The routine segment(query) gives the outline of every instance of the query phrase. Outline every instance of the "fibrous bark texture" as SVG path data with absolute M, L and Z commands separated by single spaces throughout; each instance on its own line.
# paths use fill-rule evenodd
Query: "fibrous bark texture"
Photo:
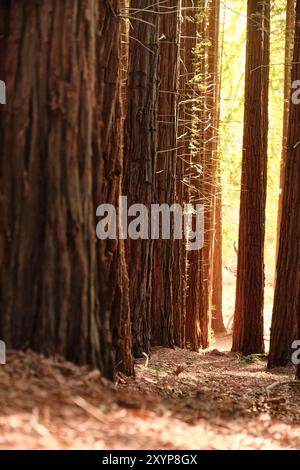
M 145 0 L 132 0 L 130 4 L 131 12 L 131 17 L 137 20 L 131 19 L 127 97 L 127 107 L 125 141 L 125 164 L 123 194 L 128 196 L 128 206 L 137 203 L 143 204 L 150 210 L 151 204 L 155 202 L 155 187 L 157 148 L 157 127 L 158 87 L 159 27 L 158 5 L 153 5 L 148 13 L 149 2 Z M 132 316 L 133 342 L 134 355 L 140 357 L 143 352 L 150 353 L 151 322 L 153 243 L 148 234 L 148 239 L 126 240 L 126 251 L 130 284 L 130 296 Z M 138 21 L 144 18 L 148 22 Z
M 39 2 L 29 0 L 25 2 L 1 2 L 0 18 L 4 18 L 6 33 L 0 40 L 4 58 L 3 71 L 9 99 L 1 118 L 0 224 L 0 335 L 10 346 L 18 348 L 33 348 L 44 353 L 59 353 L 76 362 L 97 365 L 109 378 L 114 375 L 116 363 L 127 373 L 132 373 L 130 322 L 127 273 L 122 243 L 116 240 L 96 241 L 96 207 L 103 202 L 117 205 L 122 171 L 122 115 L 120 103 L 120 24 L 118 0 L 46 1 Z
M 300 108 L 298 104 L 294 104 L 291 99 L 289 112 L 285 174 L 282 205 L 282 216 L 278 254 L 277 269 L 277 277 L 274 300 L 268 366 L 283 366 L 291 361 L 292 349 L 292 343 L 297 335 L 294 326 L 298 319 L 299 327 L 298 336 L 300 332 L 300 214 L 300 157 L 299 136 Z M 292 82 L 300 78 L 300 1 L 297 1 L 294 49 L 292 68 Z M 298 367 L 298 375 L 300 378 L 300 371 Z
M 269 60 L 270 12 L 270 1 L 248 0 L 247 43 L 246 50 L 245 101 L 243 152 L 240 216 L 236 303 L 235 310 L 233 338 L 233 351 L 237 351 L 247 355 L 254 353 L 262 353 L 264 349 L 263 305 L 264 301 L 264 252 L 267 167 L 268 106 Z

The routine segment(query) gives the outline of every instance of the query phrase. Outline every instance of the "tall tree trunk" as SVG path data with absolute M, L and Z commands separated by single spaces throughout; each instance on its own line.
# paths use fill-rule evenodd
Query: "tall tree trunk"
M 216 281 L 215 298 L 221 308 L 222 288 L 222 256 L 220 251 L 216 264 L 214 258 L 214 248 L 216 236 L 216 225 L 217 169 L 219 110 L 219 64 L 218 60 L 219 42 L 219 19 L 220 3 L 216 0 L 200 1 L 197 6 L 201 8 L 201 14 L 198 19 L 198 42 L 196 58 L 197 75 L 199 76 L 198 101 L 196 112 L 196 119 L 194 127 L 194 153 L 191 168 L 191 202 L 201 202 L 205 208 L 204 246 L 201 253 L 191 253 L 189 257 L 189 295 L 187 305 L 187 317 L 197 319 L 197 327 L 190 331 L 195 340 L 188 339 L 194 349 L 205 348 L 209 346 L 211 338 L 211 327 L 213 308 L 212 298 L 214 281 Z M 216 270 L 214 279 L 214 265 Z M 219 217 L 221 208 L 219 205 Z M 221 236 L 217 239 L 221 241 Z
M 221 216 L 222 212 L 220 186 L 220 162 L 218 150 L 220 104 L 219 106 L 220 94 L 219 48 L 219 36 L 220 4 L 220 0 L 211 0 L 208 4 L 208 30 L 206 35 L 208 43 L 207 46 L 207 68 L 206 72 L 207 76 L 206 99 L 205 107 L 206 111 L 205 154 L 206 167 L 205 182 L 207 183 L 206 188 L 206 199 L 209 204 L 207 210 L 207 257 L 206 261 L 209 286 L 208 318 L 211 318 L 211 326 L 215 332 L 221 332 L 225 331 L 222 315 L 222 223 Z
M 194 64 L 197 29 L 196 25 L 197 5 L 197 0 L 183 0 L 182 4 L 183 10 L 182 16 L 181 39 L 180 44 L 181 48 L 180 75 L 180 96 L 178 142 L 177 177 L 177 192 L 180 197 L 181 203 L 189 203 L 191 198 L 190 189 L 190 168 L 192 160 L 193 126 L 193 112 L 194 100 L 196 95 L 194 79 L 195 73 L 195 69 Z M 197 350 L 200 346 L 200 336 L 197 327 L 197 323 L 199 312 L 195 310 L 199 304 L 194 302 L 196 297 L 200 289 L 197 280 L 191 271 L 192 266 L 188 264 L 188 260 L 191 254 L 187 251 L 185 243 L 181 244 L 181 274 L 183 285 L 182 290 L 183 296 L 182 309 L 184 313 L 182 320 L 183 335 L 182 336 L 182 346 L 188 345 L 190 347 Z
M 179 68 L 180 9 L 182 0 L 168 0 L 159 5 L 160 17 L 160 80 L 158 146 L 156 190 L 156 204 L 166 203 L 170 206 L 175 202 L 177 146 Z M 174 346 L 174 276 L 180 275 L 180 263 L 175 254 L 175 245 L 174 240 L 160 240 L 155 241 L 154 248 L 152 324 L 153 343 L 165 346 Z
M 195 4 L 200 10 L 201 14 L 196 16 L 196 32 L 192 33 L 197 36 L 195 53 L 192 58 L 190 67 L 194 74 L 195 102 L 190 111 L 190 117 L 192 125 L 191 153 L 188 183 L 189 187 L 189 202 L 192 204 L 199 203 L 204 204 L 203 193 L 204 153 L 204 131 L 205 127 L 204 122 L 204 102 L 206 77 L 205 70 L 205 52 L 206 14 L 206 4 L 205 0 L 200 0 Z M 188 288 L 186 322 L 186 342 L 187 346 L 196 351 L 203 347 L 207 347 L 208 331 L 207 312 L 208 284 L 205 280 L 205 269 L 204 265 L 205 255 L 205 249 L 193 251 L 188 253 Z
M 1 2 L 1 17 L 4 13 L 7 30 L 5 41 L 4 71 L 9 99 L 1 119 L 0 225 L 0 335 L 11 347 L 22 348 L 31 347 L 44 353 L 59 353 L 76 362 L 97 365 L 109 377 L 113 377 L 117 362 L 126 373 L 132 373 L 130 322 L 127 273 L 122 243 L 115 240 L 97 241 L 95 232 L 96 222 L 96 207 L 103 202 L 117 205 L 120 192 L 120 178 L 122 171 L 122 116 L 119 98 L 120 92 L 120 36 L 119 1 L 90 0 L 59 2 L 52 0 L 41 2 L 29 0 L 25 2 Z
M 215 239 L 213 255 L 213 282 L 212 303 L 213 307 L 212 324 L 213 331 L 217 334 L 226 332 L 226 328 L 224 324 L 223 315 L 223 243 L 222 196 L 221 160 L 219 152 L 219 137 L 220 115 L 221 82 L 222 72 L 222 64 L 224 40 L 225 15 L 224 13 L 223 22 L 222 39 L 221 50 L 219 54 L 221 58 L 220 68 L 218 78 L 217 102 L 218 108 L 216 120 L 217 141 L 216 164 L 216 184 L 217 191 L 215 197 Z
M 300 157 L 299 136 L 300 106 L 290 102 L 290 108 L 288 126 L 285 177 L 285 182 L 283 188 L 283 196 L 282 217 L 277 267 L 277 279 L 274 298 L 274 303 L 271 332 L 270 351 L 268 363 L 268 367 L 286 365 L 291 359 L 292 351 L 291 347 L 296 335 L 294 331 L 295 319 L 300 323 L 300 245 L 299 241 L 300 227 L 300 205 L 299 201 L 300 189 Z M 300 0 L 297 0 L 294 50 L 292 70 L 292 82 L 300 78 Z M 300 331 L 299 327 L 298 336 Z
M 244 133 L 241 193 L 240 220 L 238 255 L 237 288 L 233 335 L 233 351 L 241 352 L 245 355 L 264 352 L 263 306 L 264 302 L 264 251 L 267 166 L 268 107 L 269 59 L 270 1 L 248 0 L 247 43 L 246 60 Z
M 290 103 L 291 81 L 292 62 L 294 38 L 295 22 L 295 0 L 287 0 L 286 21 L 285 50 L 284 84 L 284 102 L 283 125 L 282 153 L 280 175 L 280 183 L 279 194 L 278 209 L 277 232 L 277 238 L 276 255 L 278 255 L 281 221 L 282 215 L 283 193 L 285 178 L 285 171 L 287 148 L 287 139 L 289 115 Z
M 221 70 L 222 64 L 220 64 L 219 36 L 220 14 L 220 1 L 217 1 L 212 10 L 212 15 L 216 15 L 215 25 L 214 40 L 211 51 L 212 56 L 215 58 L 214 63 L 214 76 L 215 84 L 214 95 L 215 103 L 214 126 L 215 137 L 214 141 L 215 145 L 214 159 L 215 165 L 215 174 L 214 178 L 215 182 L 214 217 L 214 242 L 212 258 L 213 269 L 212 284 L 212 328 L 215 334 L 226 332 L 223 317 L 223 245 L 222 222 L 222 193 L 221 170 L 221 165 L 219 149 L 220 106 L 221 84 Z M 217 9 L 217 16 L 215 11 Z M 222 34 L 224 35 L 224 29 Z M 221 47 L 223 48 L 223 43 Z
M 130 6 L 134 16 L 137 20 L 131 19 L 129 54 L 126 131 L 125 136 L 125 172 L 123 193 L 128 196 L 128 206 L 137 203 L 144 204 L 149 210 L 154 202 L 157 149 L 157 130 L 158 84 L 158 50 L 159 32 L 158 27 L 159 21 L 158 6 L 154 5 L 150 8 L 151 12 L 147 12 L 148 0 L 131 0 Z M 135 356 L 140 357 L 143 352 L 150 353 L 151 315 L 152 274 L 153 242 L 151 239 L 128 240 L 126 244 L 126 251 L 130 281 L 130 296 L 132 316 L 133 340 L 133 349 Z M 144 10 L 134 13 L 135 9 Z M 138 21 L 145 18 L 146 22 Z
M 224 323 L 222 310 L 223 306 L 222 296 L 223 292 L 222 286 L 223 278 L 222 272 L 223 266 L 222 243 L 223 236 L 222 233 L 222 203 L 221 180 L 220 176 L 217 176 L 217 193 L 215 197 L 215 237 L 213 255 L 213 259 L 212 298 L 212 306 L 213 310 L 212 315 L 212 328 L 215 334 L 226 333 L 226 329 Z M 217 168 L 217 172 L 220 173 L 220 166 L 218 163 Z

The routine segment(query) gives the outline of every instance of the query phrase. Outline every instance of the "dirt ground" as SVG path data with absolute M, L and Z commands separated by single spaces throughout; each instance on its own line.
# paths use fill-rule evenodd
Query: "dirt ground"
M 31 352 L 8 351 L 7 365 L 0 367 L 0 449 L 217 449 L 300 449 L 300 386 L 294 383 L 278 385 L 270 389 L 266 388 L 276 382 L 293 380 L 293 368 L 283 368 L 266 371 L 266 358 L 254 356 L 242 358 L 225 350 L 229 339 L 225 337 L 217 342 L 218 349 L 197 353 L 187 351 L 156 348 L 150 357 L 136 361 L 136 377 L 130 378 L 120 375 L 114 385 L 102 378 L 99 372 L 75 366 L 58 358 L 48 359 Z

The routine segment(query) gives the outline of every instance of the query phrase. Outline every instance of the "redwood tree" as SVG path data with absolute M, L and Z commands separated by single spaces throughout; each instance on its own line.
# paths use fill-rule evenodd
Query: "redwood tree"
M 204 153 L 205 127 L 205 96 L 206 72 L 206 59 L 205 38 L 207 21 L 206 1 L 200 0 L 196 5 L 201 8 L 201 14 L 196 16 L 196 26 L 193 34 L 197 36 L 195 52 L 192 63 L 194 77 L 195 95 L 196 100 L 191 109 L 192 114 L 190 117 L 192 126 L 192 150 L 190 158 L 190 167 L 188 183 L 189 187 L 189 202 L 193 204 L 198 203 L 205 204 L 203 183 L 205 170 Z M 209 290 L 209 284 L 207 274 L 208 265 L 205 267 L 205 260 L 208 254 L 207 247 L 207 231 L 205 234 L 205 248 L 199 251 L 193 251 L 188 254 L 188 280 L 186 324 L 186 343 L 192 349 L 197 351 L 202 347 L 207 347 L 209 342 Z M 205 211 L 205 225 L 207 226 L 207 216 Z
M 209 43 L 207 48 L 208 76 L 209 81 L 207 93 L 207 105 L 209 127 L 207 129 L 207 145 L 211 158 L 211 179 L 212 205 L 210 239 L 210 259 L 211 271 L 210 278 L 212 318 L 211 322 L 214 333 L 221 333 L 226 331 L 223 320 L 222 307 L 222 204 L 219 144 L 220 97 L 219 39 L 220 4 L 220 0 L 211 0 L 209 7 L 209 18 L 208 39 Z
M 218 196 L 217 188 L 218 180 L 218 137 L 219 107 L 219 17 L 220 3 L 216 0 L 200 1 L 196 5 L 201 8 L 201 14 L 197 16 L 197 46 L 194 61 L 196 76 L 194 80 L 197 85 L 197 99 L 193 109 L 193 149 L 190 168 L 190 177 L 189 181 L 191 202 L 203 203 L 205 209 L 204 246 L 201 252 L 189 253 L 187 312 L 187 341 L 192 348 L 196 350 L 200 347 L 206 348 L 210 345 L 212 318 L 214 311 L 213 299 L 218 305 L 219 327 L 222 322 L 222 300 L 222 251 L 221 223 L 218 227 L 218 257 L 215 258 L 216 224 L 217 196 L 219 201 L 218 208 L 218 221 L 221 221 L 221 202 Z
M 245 98 L 243 152 L 241 191 L 239 239 L 238 255 L 237 288 L 233 335 L 233 351 L 237 351 L 246 355 L 264 352 L 264 334 L 263 315 L 264 293 L 264 253 L 266 192 L 267 176 L 268 97 L 269 69 L 270 4 L 270 0 L 248 0 L 247 40 L 246 53 Z
M 6 81 L 8 101 L 1 114 L 0 229 L 0 335 L 10 347 L 21 348 L 31 347 L 44 353 L 59 353 L 76 362 L 96 365 L 109 377 L 113 376 L 117 363 L 125 372 L 132 373 L 130 322 L 127 273 L 122 243 L 116 240 L 96 241 L 96 207 L 103 202 L 117 205 L 122 171 L 122 116 L 120 102 L 120 21 L 118 0 L 44 1 L 28 0 L 24 2 L 7 1 L 0 4 L 0 18 L 4 19 L 5 34 L 0 37 L 1 44 L 3 77 Z
M 144 204 L 149 210 L 154 200 L 157 149 L 157 130 L 158 84 L 158 62 L 159 18 L 157 5 L 153 5 L 149 8 L 149 0 L 131 0 L 130 5 L 131 11 L 127 97 L 127 107 L 125 141 L 125 168 L 123 193 L 128 196 L 128 206 L 137 203 Z M 152 274 L 153 241 L 148 239 L 130 240 L 126 241 L 126 251 L 130 281 L 130 296 L 132 316 L 133 340 L 133 351 L 136 356 L 141 356 L 143 352 L 150 353 L 151 313 Z
M 291 347 L 296 335 L 293 334 L 294 330 L 295 319 L 298 318 L 299 327 L 298 338 L 300 331 L 300 242 L 299 238 L 300 230 L 300 155 L 299 136 L 300 108 L 298 104 L 293 104 L 291 99 L 288 123 L 285 175 L 282 203 L 282 215 L 277 266 L 277 278 L 275 291 L 270 344 L 270 351 L 268 363 L 268 367 L 286 365 L 291 359 L 292 351 Z M 300 0 L 297 0 L 294 47 L 291 82 L 299 79 L 300 75 Z M 298 376 L 300 379 L 300 371 L 298 367 Z
M 194 52 L 196 44 L 196 16 L 197 12 L 196 8 L 197 2 L 193 0 L 183 0 L 182 5 L 183 9 L 182 18 L 180 52 L 180 101 L 179 112 L 177 174 L 177 198 L 184 203 L 190 202 L 191 197 L 190 180 L 191 164 L 192 160 L 193 124 L 193 109 L 196 93 L 194 80 L 195 72 L 194 61 L 195 57 Z M 199 332 L 197 329 L 197 321 L 199 316 L 199 312 L 195 304 L 196 294 L 201 290 L 196 278 L 192 274 L 191 270 L 195 267 L 188 263 L 191 253 L 187 251 L 184 243 L 181 247 L 182 265 L 181 272 L 182 270 L 183 293 L 184 297 L 181 306 L 184 312 L 184 316 L 182 320 L 182 327 L 184 331 L 182 340 L 184 346 L 188 346 L 194 349 L 199 349 Z
M 295 0 L 287 0 L 286 15 L 285 51 L 284 83 L 284 102 L 283 125 L 282 152 L 280 178 L 280 187 L 278 207 L 277 236 L 277 241 L 276 254 L 278 254 L 278 249 L 280 234 L 281 219 L 282 213 L 283 191 L 285 179 L 285 171 L 287 147 L 287 139 L 290 103 L 291 81 L 291 77 L 293 50 L 294 39 L 295 21 Z
M 188 46 L 188 23 L 186 20 L 188 14 L 192 16 L 190 12 L 186 12 L 185 8 L 190 8 L 193 4 L 193 0 L 182 0 L 182 17 L 180 43 L 180 66 L 179 71 L 180 75 L 179 84 L 178 128 L 177 146 L 176 175 L 176 193 L 175 198 L 176 202 L 183 206 L 183 204 L 188 202 L 188 188 L 186 184 L 186 177 L 188 168 L 190 136 L 189 125 L 191 121 L 187 116 L 187 108 L 186 104 L 187 96 L 187 91 L 190 85 L 189 81 L 191 77 L 188 74 L 186 63 L 186 57 L 190 50 Z M 175 325 L 174 332 L 174 341 L 177 346 L 181 347 L 185 347 L 186 327 L 186 311 L 187 277 L 187 253 L 185 240 L 175 240 L 174 255 L 178 257 L 180 268 L 180 276 L 176 276 L 175 280 L 174 289 L 175 296 L 174 303 L 174 321 Z
M 160 20 L 160 40 L 159 45 L 160 67 L 160 87 L 158 111 L 159 124 L 158 129 L 158 148 L 155 201 L 158 205 L 165 203 L 170 206 L 175 202 L 177 147 L 179 68 L 180 11 L 181 5 L 181 0 L 167 0 L 159 4 Z M 152 328 L 153 343 L 165 346 L 174 346 L 174 284 L 174 276 L 180 276 L 180 260 L 175 255 L 174 240 L 161 240 L 155 240 L 154 249 L 153 282 Z

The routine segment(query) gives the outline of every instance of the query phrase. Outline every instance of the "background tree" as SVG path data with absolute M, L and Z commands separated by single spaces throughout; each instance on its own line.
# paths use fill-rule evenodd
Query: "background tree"
M 195 74 L 195 49 L 197 38 L 197 11 L 198 2 L 193 0 L 183 0 L 182 7 L 181 43 L 180 58 L 180 96 L 178 142 L 177 177 L 177 186 L 181 192 L 181 199 L 183 203 L 191 202 L 191 167 L 193 155 L 193 133 L 194 101 L 196 98 L 196 88 L 194 80 Z M 197 325 L 199 325 L 198 294 L 201 290 L 201 286 L 198 283 L 198 266 L 189 264 L 192 253 L 187 251 L 184 243 L 182 257 L 182 272 L 184 273 L 185 291 L 185 301 L 184 306 L 185 312 L 185 316 L 183 320 L 184 334 L 184 344 L 196 350 L 200 347 L 200 337 Z
M 126 373 L 132 373 L 130 319 L 126 266 L 122 242 L 110 240 L 100 242 L 96 240 L 96 207 L 103 202 L 116 205 L 120 194 L 120 179 L 122 172 L 122 115 L 120 103 L 120 34 L 119 1 L 90 0 L 59 2 L 52 0 L 40 2 L 30 0 L 26 2 L 1 2 L 1 17 L 4 21 L 6 33 L 1 39 L 3 76 L 6 81 L 9 99 L 1 117 L 0 228 L 0 335 L 11 348 L 30 348 L 48 354 L 56 352 L 78 363 L 87 363 L 100 367 L 106 376 L 113 377 L 117 363 Z
M 195 11 L 194 8 L 195 4 L 194 0 L 182 0 L 182 17 L 180 43 L 180 70 L 179 93 L 178 122 L 177 152 L 176 173 L 176 202 L 182 205 L 189 202 L 189 191 L 188 178 L 191 154 L 192 124 L 192 100 L 194 96 L 194 88 L 192 82 L 194 73 L 193 60 L 194 59 L 193 52 L 196 42 Z M 174 330 L 174 339 L 177 346 L 184 347 L 186 340 L 186 306 L 188 290 L 188 272 L 186 240 L 175 240 L 175 254 L 178 258 L 181 266 L 181 276 L 176 278 L 179 283 L 174 285 L 175 301 L 174 321 L 176 326 Z
M 194 50 L 190 47 L 185 48 L 185 66 L 190 79 L 187 98 L 186 111 L 186 119 L 188 130 L 188 142 L 187 147 L 189 162 L 189 167 L 186 180 L 188 187 L 188 199 L 191 204 L 202 203 L 201 196 L 201 168 L 203 157 L 202 147 L 203 139 L 203 122 L 202 118 L 203 110 L 203 91 L 204 71 L 205 66 L 204 63 L 205 58 L 203 50 L 201 46 L 204 39 L 206 18 L 205 15 L 205 2 L 200 0 L 194 5 L 197 7 L 194 12 L 194 22 L 190 21 L 191 13 L 187 9 L 187 27 L 188 25 L 187 37 L 191 46 L 193 46 Z M 204 284 L 203 251 L 195 250 L 187 253 L 187 273 L 188 285 L 186 307 L 186 345 L 193 350 L 198 351 L 203 345 L 203 332 L 201 322 L 204 314 L 204 301 L 205 297 Z
M 219 1 L 198 2 L 197 28 L 198 38 L 196 51 L 194 59 L 195 75 L 194 81 L 197 86 L 197 103 L 193 108 L 194 115 L 193 122 L 192 158 L 190 172 L 190 196 L 191 202 L 202 203 L 205 208 L 204 247 L 202 251 L 189 254 L 187 314 L 187 321 L 191 323 L 187 329 L 187 340 L 193 349 L 205 348 L 209 346 L 211 333 L 211 324 L 213 308 L 212 300 L 215 232 L 215 223 L 217 172 L 217 142 L 219 114 L 219 16 L 220 6 Z M 220 287 L 222 267 L 218 261 L 216 265 L 215 277 L 217 293 L 223 295 L 217 287 Z M 220 308 L 220 296 L 217 300 Z
M 210 124 L 207 139 L 212 161 L 211 174 L 212 183 L 211 188 L 213 192 L 212 208 L 211 235 L 211 277 L 211 293 L 212 297 L 211 302 L 212 310 L 211 314 L 212 318 L 211 322 L 212 328 L 215 333 L 221 333 L 226 331 L 223 320 L 222 307 L 222 235 L 222 205 L 220 156 L 219 149 L 219 132 L 220 110 L 220 86 L 219 39 L 220 7 L 220 0 L 211 0 L 209 7 L 208 49 L 207 54 L 209 84 L 207 92 L 207 105 L 208 117 Z
M 293 326 L 296 318 L 300 319 L 300 245 L 299 241 L 300 225 L 300 207 L 299 203 L 300 187 L 300 157 L 299 138 L 300 106 L 291 102 L 288 123 L 287 143 L 285 173 L 285 181 L 283 189 L 282 216 L 277 266 L 277 278 L 275 290 L 270 345 L 270 352 L 268 362 L 268 367 L 285 365 L 290 361 L 292 352 L 291 347 L 293 339 Z M 292 67 L 292 82 L 300 78 L 300 1 L 297 0 L 296 11 L 296 19 L 294 49 Z M 298 378 L 300 372 L 298 367 Z
M 158 116 L 159 121 L 158 134 L 158 149 L 156 183 L 156 194 L 155 203 L 160 204 L 166 203 L 170 206 L 175 202 L 176 184 L 177 140 L 178 118 L 179 84 L 179 61 L 181 0 L 168 0 L 159 4 L 160 20 L 160 41 L 159 45 L 160 63 L 160 86 Z M 180 276 L 180 261 L 175 255 L 175 247 L 174 240 L 161 240 L 155 240 L 154 247 L 153 283 L 152 326 L 153 342 L 158 345 L 169 346 L 174 346 L 174 285 L 176 285 L 175 276 Z
M 232 349 L 245 355 L 264 352 L 264 334 L 263 315 L 264 293 L 264 253 L 266 191 L 267 177 L 267 155 L 269 56 L 270 16 L 270 1 L 248 0 L 246 62 L 245 91 L 244 132 L 240 211 L 239 243 L 238 251 L 237 287 Z

